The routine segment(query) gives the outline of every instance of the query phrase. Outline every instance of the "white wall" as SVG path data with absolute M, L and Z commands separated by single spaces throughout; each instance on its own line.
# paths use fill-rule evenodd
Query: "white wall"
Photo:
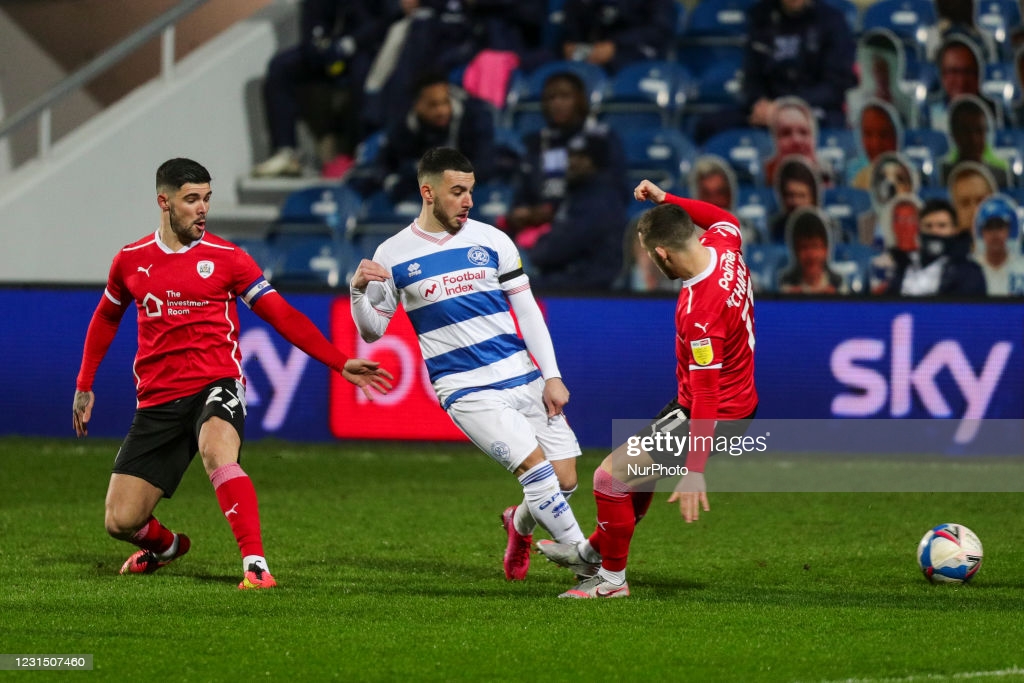
M 11 19 L 4 11 L 0 9 L 0 44 L 2 51 L 0 62 L 0 117 L 13 114 L 29 104 L 68 75 L 63 68 Z M 60 137 L 100 111 L 101 107 L 87 92 L 81 90 L 70 95 L 52 111 L 52 128 L 55 139 Z M 0 177 L 6 175 L 13 167 L 36 154 L 38 132 L 36 124 L 31 123 L 0 141 Z M 5 165 L 3 157 L 8 154 Z
M 181 156 L 193 158 L 206 166 L 213 177 L 213 202 L 209 225 L 215 230 L 217 204 L 236 204 L 235 178 L 251 169 L 253 161 L 244 93 L 246 83 L 263 75 L 268 61 L 278 47 L 274 24 L 266 18 L 242 21 L 179 63 L 169 81 L 159 79 L 146 84 L 55 144 L 48 159 L 31 161 L 0 181 L 0 231 L 4 246 L 0 251 L 0 282 L 104 282 L 113 255 L 121 247 L 156 229 L 159 223 L 154 184 L 155 169 L 166 159 Z

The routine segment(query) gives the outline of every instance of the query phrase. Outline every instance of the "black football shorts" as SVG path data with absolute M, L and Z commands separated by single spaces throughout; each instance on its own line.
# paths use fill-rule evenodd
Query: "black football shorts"
M 212 383 L 196 394 L 151 407 L 137 409 L 130 428 L 116 456 L 111 472 L 138 477 L 161 489 L 165 498 L 172 496 L 198 449 L 198 438 L 201 427 L 209 419 L 215 416 L 230 422 L 243 440 L 246 409 L 244 387 L 235 379 L 223 379 Z

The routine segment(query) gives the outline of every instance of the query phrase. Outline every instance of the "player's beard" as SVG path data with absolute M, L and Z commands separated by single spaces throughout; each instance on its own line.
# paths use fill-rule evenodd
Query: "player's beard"
M 442 227 L 449 233 L 454 234 L 458 232 L 463 224 L 453 215 L 446 214 L 439 203 L 434 203 L 432 212 L 435 218 Z
M 185 245 L 192 243 L 202 237 L 204 230 L 194 225 L 194 221 L 190 222 L 180 221 L 172 205 L 168 205 L 168 215 L 170 227 L 172 231 L 181 243 Z

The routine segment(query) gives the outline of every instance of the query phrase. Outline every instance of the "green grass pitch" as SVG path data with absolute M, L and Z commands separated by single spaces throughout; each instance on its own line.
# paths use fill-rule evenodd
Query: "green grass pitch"
M 265 547 L 279 590 L 240 592 L 241 558 L 199 462 L 194 462 L 174 499 L 162 502 L 156 512 L 165 524 L 192 536 L 190 554 L 152 576 L 119 576 L 117 570 L 132 548 L 105 536 L 102 505 L 116 441 L 2 438 L 0 442 L 0 654 L 93 654 L 93 672 L 0 673 L 0 677 L 41 679 L 209 681 L 267 680 L 842 681 L 1024 680 L 1024 493 L 710 493 L 712 509 L 695 525 L 685 525 L 660 493 L 634 539 L 628 577 L 634 595 L 626 600 L 572 601 L 555 598 L 572 583 L 570 574 L 536 556 L 526 582 L 506 583 L 500 563 L 505 541 L 498 519 L 503 507 L 518 501 L 520 489 L 512 477 L 470 446 L 419 444 L 296 444 L 266 441 L 246 445 L 243 462 L 260 495 Z M 964 523 L 978 533 L 987 551 L 980 573 L 969 586 L 930 586 L 915 568 L 916 542 L 930 526 L 946 521 Z M 571 502 L 586 533 L 595 521 L 589 478 L 603 454 L 589 451 L 579 462 L 581 488 Z M 849 467 L 869 477 L 877 464 L 862 461 Z M 715 462 L 710 463 L 707 476 L 714 490 Z

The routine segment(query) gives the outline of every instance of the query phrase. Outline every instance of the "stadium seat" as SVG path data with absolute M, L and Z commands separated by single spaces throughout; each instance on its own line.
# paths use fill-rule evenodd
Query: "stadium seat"
M 993 148 L 996 154 L 1007 162 L 1010 167 L 1010 175 L 1011 183 L 1016 187 L 1024 187 L 1024 128 L 1006 128 L 995 131 Z
M 985 77 L 981 85 L 982 94 L 994 101 L 1001 111 L 1003 126 L 1013 125 L 1014 111 L 1015 105 L 1021 96 L 1021 87 L 1017 80 L 1014 64 L 1001 62 L 985 65 Z
M 847 166 L 862 153 L 857 133 L 850 129 L 844 128 L 824 128 L 819 131 L 817 144 L 816 155 L 819 163 L 825 171 L 829 172 L 836 183 L 841 184 L 845 182 Z
M 261 238 L 232 238 L 231 242 L 235 244 L 252 257 L 257 264 L 265 270 L 272 264 L 275 256 L 274 252 L 265 239 Z
M 491 182 L 478 185 L 474 188 L 472 197 L 474 205 L 470 213 L 470 217 L 491 225 L 495 225 L 498 218 L 506 215 L 510 210 L 514 195 L 514 190 L 512 186 L 506 183 L 496 182 Z
M 603 98 L 599 114 L 600 119 L 616 129 L 628 127 L 659 127 L 675 125 L 688 96 L 695 88 L 693 78 L 684 66 L 674 62 L 659 60 L 646 60 L 627 65 L 613 77 Z
M 692 160 L 697 156 L 696 147 L 682 132 L 674 128 L 635 128 L 618 131 L 623 143 L 629 180 L 637 183 L 645 177 L 662 186 L 684 184 L 689 173 Z
M 852 294 L 869 294 L 871 269 L 872 270 L 871 262 L 878 252 L 870 246 L 857 243 L 844 243 L 836 246 L 833 260 L 831 264 L 832 269 L 841 275 L 848 290 Z
M 737 193 L 736 210 L 736 216 L 740 219 L 742 226 L 757 235 L 758 241 L 765 242 L 770 241 L 770 222 L 778 210 L 778 200 L 774 191 L 770 188 L 744 184 L 739 186 Z
M 909 129 L 904 132 L 904 144 L 901 152 L 911 161 L 915 164 L 921 179 L 922 185 L 932 185 L 938 183 L 940 161 L 949 151 L 949 141 L 947 135 L 933 129 Z
M 276 236 L 268 243 L 274 255 L 272 263 L 265 270 L 266 277 L 276 287 L 289 286 L 312 287 L 318 286 L 337 287 L 345 284 L 350 263 L 342 246 L 332 238 L 315 235 L 300 235 L 293 234 Z
M 356 263 L 363 258 L 371 258 L 378 245 L 384 240 L 408 226 L 418 215 L 422 204 L 409 199 L 396 204 L 386 192 L 380 191 L 372 195 L 363 202 L 362 207 L 347 237 L 353 251 L 353 258 Z
M 517 118 L 531 112 L 539 114 L 541 98 L 545 81 L 552 75 L 564 72 L 574 73 L 581 78 L 587 90 L 591 108 L 596 110 L 600 104 L 604 93 L 607 89 L 607 76 L 604 70 L 599 66 L 585 62 L 565 60 L 557 60 L 546 63 L 528 74 L 517 71 L 512 76 L 506 101 L 506 125 L 522 131 L 522 127 L 516 124 Z
M 789 259 L 789 250 L 785 245 L 770 243 L 745 243 L 743 247 L 744 259 L 750 269 L 752 285 L 755 293 L 775 292 L 778 288 L 777 283 L 778 275 Z
M 764 186 L 764 163 L 774 152 L 772 141 L 768 131 L 758 128 L 743 128 L 724 131 L 716 134 L 706 141 L 702 149 L 703 153 L 714 154 L 726 160 L 736 173 L 738 183 Z
M 1021 24 L 1020 8 L 1015 0 L 979 0 L 976 5 L 975 12 L 975 22 L 977 27 L 991 35 L 1001 59 L 1012 60 L 1013 47 L 1010 43 L 1009 36 L 1012 29 Z
M 822 207 L 840 229 L 840 241 L 853 243 L 858 241 L 858 217 L 871 208 L 871 199 L 868 191 L 851 187 L 834 187 L 825 189 Z
M 754 4 L 754 0 L 701 0 L 688 14 L 681 38 L 681 43 L 720 42 L 724 39 L 741 44 L 747 33 L 747 14 L 750 7 Z
M 565 0 L 548 0 L 547 14 L 547 18 L 542 29 L 542 38 L 544 46 L 555 54 L 560 54 L 563 41 L 564 31 L 564 8 Z
M 925 44 L 928 38 L 928 29 L 936 23 L 936 11 L 932 0 L 878 0 L 874 4 L 868 5 L 864 10 L 861 23 L 861 30 L 865 31 L 875 28 L 889 29 L 894 33 L 920 57 L 925 56 Z
M 282 205 L 279 216 L 269 228 L 269 233 L 295 232 L 343 237 L 351 227 L 360 208 L 361 199 L 357 193 L 347 186 L 334 184 L 313 186 L 292 192 L 286 198 Z

